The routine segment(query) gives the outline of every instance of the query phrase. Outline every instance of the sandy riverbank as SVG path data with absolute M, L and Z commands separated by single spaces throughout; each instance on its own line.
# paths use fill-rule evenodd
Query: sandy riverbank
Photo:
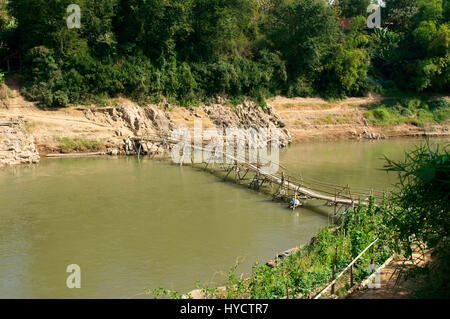
M 364 138 L 374 139 L 407 136 L 421 136 L 424 132 L 422 128 L 409 124 L 403 124 L 392 127 L 383 127 L 371 126 L 364 116 L 368 104 L 379 101 L 380 97 L 351 98 L 336 102 L 329 102 L 319 98 L 292 98 L 278 97 L 267 100 L 268 108 L 267 113 L 249 101 L 245 101 L 242 105 L 232 106 L 219 99 L 216 104 L 199 106 L 189 109 L 166 104 L 139 106 L 129 100 L 121 98 L 112 100 L 110 107 L 74 106 L 62 109 L 42 110 L 35 103 L 24 100 L 17 85 L 8 82 L 9 94 L 0 104 L 0 121 L 22 121 L 24 130 L 33 138 L 38 152 L 42 157 L 47 154 L 81 152 L 104 152 L 112 154 L 126 154 L 125 141 L 127 137 L 139 136 L 148 132 L 169 132 L 177 128 L 193 128 L 195 120 L 201 120 L 203 128 L 216 127 L 237 127 L 241 128 L 260 127 L 278 127 L 282 132 L 281 144 L 285 146 L 291 143 L 300 143 L 306 141 L 327 141 Z M 450 135 L 450 122 L 428 124 L 427 131 L 436 136 Z M 9 151 L 3 148 L 3 152 Z

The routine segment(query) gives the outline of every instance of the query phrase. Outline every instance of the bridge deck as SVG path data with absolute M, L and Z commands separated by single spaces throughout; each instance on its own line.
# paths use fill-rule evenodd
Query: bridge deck
M 286 168 L 279 164 L 279 171 L 275 174 L 267 174 L 258 165 L 250 163 L 243 158 L 239 158 L 221 150 L 215 150 L 215 154 L 225 158 L 234 165 L 229 163 L 227 167 L 223 166 L 224 170 L 227 170 L 227 176 L 233 171 L 235 171 L 235 180 L 242 180 L 239 172 L 243 170 L 247 173 L 252 172 L 257 183 L 261 183 L 268 182 L 279 186 L 279 190 L 284 190 L 287 196 L 290 190 L 294 197 L 303 195 L 305 198 L 312 199 L 322 200 L 332 204 L 338 204 L 348 206 L 367 206 L 369 203 L 369 197 L 373 197 L 376 202 L 380 202 L 385 195 L 383 192 L 369 189 L 359 188 L 354 188 L 351 190 L 349 186 L 342 186 L 319 181 L 301 176 L 297 177 L 289 172 Z M 140 138 L 133 138 L 134 141 L 141 144 L 147 142 L 169 145 L 177 144 L 181 141 L 173 139 L 168 136 L 163 136 L 156 134 L 148 134 Z M 191 150 L 206 151 L 205 147 L 191 145 Z M 192 163 L 191 159 L 184 159 L 183 164 L 187 164 Z M 210 159 L 202 162 L 207 166 L 212 162 Z

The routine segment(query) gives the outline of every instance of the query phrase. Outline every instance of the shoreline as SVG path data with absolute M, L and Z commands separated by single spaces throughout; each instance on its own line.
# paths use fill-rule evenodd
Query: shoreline
M 335 103 L 316 98 L 293 98 L 279 97 L 268 99 L 266 113 L 249 100 L 235 107 L 220 100 L 216 104 L 196 106 L 192 108 L 176 107 L 166 104 L 140 106 L 126 99 L 116 99 L 111 107 L 86 107 L 74 106 L 62 109 L 48 110 L 39 109 L 36 104 L 25 100 L 17 88 L 13 91 L 14 97 L 7 100 L 7 107 L 0 108 L 0 123 L 17 123 L 16 131 L 20 131 L 25 140 L 34 140 L 35 147 L 30 150 L 34 155 L 23 158 L 17 155 L 24 148 L 23 141 L 14 141 L 17 132 L 4 133 L 5 126 L 0 126 L 0 166 L 7 163 L 14 165 L 22 163 L 37 162 L 36 155 L 43 157 L 49 155 L 64 154 L 105 153 L 109 155 L 133 155 L 137 153 L 129 141 L 147 133 L 154 134 L 162 133 L 167 134 L 178 128 L 193 130 L 195 121 L 201 121 L 203 129 L 214 128 L 224 129 L 233 127 L 247 129 L 252 127 L 277 128 L 281 131 L 280 147 L 309 142 L 320 142 L 346 140 L 373 140 L 412 137 L 450 137 L 450 120 L 439 123 L 431 122 L 422 127 L 408 123 L 391 126 L 381 126 L 371 125 L 365 115 L 368 104 L 378 102 L 382 97 L 350 98 Z M 142 155 L 157 155 L 157 145 L 145 144 Z M 7 153 L 14 150 L 14 154 Z

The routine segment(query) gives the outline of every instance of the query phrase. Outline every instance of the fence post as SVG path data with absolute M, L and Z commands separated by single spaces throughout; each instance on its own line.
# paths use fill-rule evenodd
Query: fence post
M 336 270 L 336 266 L 337 265 L 333 264 L 332 273 L 332 278 L 333 282 L 335 280 Z M 335 293 L 335 285 L 334 282 L 331 288 L 331 295 L 333 296 Z
M 353 271 L 353 265 L 351 265 L 350 270 L 350 288 L 352 288 L 354 284 Z

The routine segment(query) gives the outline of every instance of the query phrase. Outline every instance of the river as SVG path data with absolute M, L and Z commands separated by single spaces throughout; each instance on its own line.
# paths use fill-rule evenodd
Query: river
M 43 159 L 38 166 L 10 168 L 0 171 L 0 298 L 141 298 L 145 288 L 163 287 L 185 293 L 193 289 L 197 280 L 205 284 L 222 284 L 229 268 L 240 260 L 239 272 L 249 273 L 255 261 L 263 263 L 273 258 L 279 252 L 308 242 L 329 221 L 326 213 L 307 207 L 292 212 L 282 203 L 272 202 L 268 196 L 220 180 L 216 176 L 187 167 L 181 167 L 167 163 L 135 158 L 102 158 Z M 414 138 L 382 141 L 308 143 L 297 145 L 281 151 L 281 163 L 292 171 L 323 181 L 346 185 L 386 190 L 397 180 L 394 175 L 378 170 L 384 166 L 383 156 L 398 160 L 403 158 L 404 151 L 423 141 Z M 68 289 L 66 266 L 77 263 L 81 268 L 81 289 Z M 432 143 L 447 144 L 450 139 L 434 139 Z

